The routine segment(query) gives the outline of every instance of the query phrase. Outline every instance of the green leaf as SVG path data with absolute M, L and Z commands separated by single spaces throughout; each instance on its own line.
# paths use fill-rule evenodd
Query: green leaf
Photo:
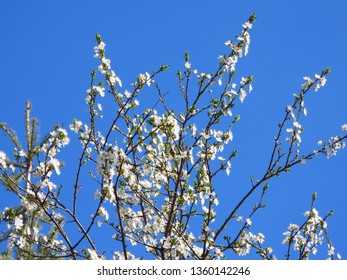
M 96 39 L 99 45 L 102 41 L 100 34 L 96 34 Z
M 184 58 L 185 56 L 185 61 L 188 61 L 189 60 L 189 56 L 188 52 L 185 52 Z
M 168 69 L 169 67 L 169 65 L 161 65 L 160 70 L 160 71 L 164 71 Z
M 250 16 L 249 20 L 251 23 L 255 21 L 257 18 L 255 13 L 254 13 Z

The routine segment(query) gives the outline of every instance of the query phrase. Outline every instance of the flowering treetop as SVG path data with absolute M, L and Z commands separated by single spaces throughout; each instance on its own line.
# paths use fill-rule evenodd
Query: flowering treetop
M 106 55 L 106 46 L 100 35 L 96 36 L 97 44 L 94 48 L 94 57 L 99 60 L 98 71 L 91 72 L 91 81 L 85 100 L 88 107 L 88 121 L 74 119 L 69 129 L 76 134 L 81 145 L 81 150 L 72 187 L 59 185 L 53 181 L 56 175 L 63 176 L 63 163 L 59 158 L 59 151 L 71 142 L 66 129 L 56 126 L 39 142 L 37 138 L 37 120 L 30 116 L 31 104 L 27 103 L 26 117 L 27 147 L 21 145 L 15 133 L 4 124 L 0 125 L 15 145 L 12 157 L 0 150 L 0 163 L 1 181 L 7 189 L 18 196 L 20 203 L 17 207 L 8 207 L 2 210 L 1 221 L 7 224 L 7 228 L 2 234 L 2 240 L 7 242 L 7 249 L 2 253 L 2 258 L 39 259 L 50 258 L 93 259 L 106 258 L 109 253 L 101 250 L 94 236 L 110 233 L 110 247 L 113 259 L 132 259 L 150 256 L 159 259 L 218 259 L 227 257 L 228 251 L 244 257 L 254 249 L 263 259 L 275 259 L 271 247 L 265 245 L 265 234 L 251 232 L 253 215 L 266 205 L 263 201 L 270 179 L 320 154 L 324 154 L 329 158 L 345 145 L 343 141 L 347 135 L 332 137 L 327 142 L 320 141 L 320 148 L 302 156 L 299 151 L 303 129 L 300 119 L 307 114 L 304 98 L 310 90 L 318 91 L 326 82 L 329 68 L 311 78 L 305 77 L 299 93 L 294 95 L 293 103 L 287 106 L 283 119 L 279 126 L 268 165 L 262 177 L 256 180 L 251 176 L 251 186 L 238 203 L 230 206 L 225 217 L 218 216 L 215 208 L 219 205 L 218 190 L 223 187 L 214 184 L 216 178 L 223 173 L 231 174 L 232 161 L 238 152 L 229 148 L 234 138 L 233 128 L 240 119 L 233 111 L 234 106 L 243 102 L 252 89 L 253 76 L 237 78 L 236 68 L 240 58 L 248 54 L 250 42 L 250 31 L 256 18 L 253 14 L 243 25 L 241 35 L 234 41 L 228 40 L 225 44 L 228 48 L 229 54 L 219 56 L 217 68 L 212 73 L 202 73 L 195 69 L 189 59 L 189 54 L 185 53 L 184 70 L 177 72 L 179 94 L 183 110 L 176 114 L 155 80 L 158 75 L 169 68 L 163 64 L 157 71 L 140 73 L 128 89 L 123 90 L 123 83 L 111 66 L 111 61 Z M 326 219 L 331 213 L 322 218 L 314 207 L 315 193 L 309 210 L 305 214 L 306 220 L 302 225 L 290 224 L 283 240 L 287 247 L 286 259 L 292 255 L 292 250 L 297 251 L 297 258 L 304 259 L 317 252 L 317 246 L 327 241 L 329 258 L 336 258 L 334 248 L 328 236 Z M 262 190 L 259 199 L 245 218 L 239 214 L 239 209 L 258 189 Z M 144 89 L 148 87 L 158 95 L 151 108 L 145 108 L 140 104 Z M 113 115 L 103 115 L 106 97 L 113 101 Z M 85 188 L 94 192 L 93 198 L 87 202 L 79 197 Z M 78 210 L 87 204 L 87 209 L 83 211 Z M 96 81 L 99 74 L 103 77 L 100 81 Z M 101 118 L 106 125 L 100 125 Z M 341 129 L 347 130 L 346 123 Z M 231 226 L 231 221 L 237 222 Z

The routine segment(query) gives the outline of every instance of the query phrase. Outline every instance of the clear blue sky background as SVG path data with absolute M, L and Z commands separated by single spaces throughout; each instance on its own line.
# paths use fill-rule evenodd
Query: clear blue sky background
M 93 57 L 96 33 L 100 33 L 107 46 L 107 55 L 112 61 L 112 66 L 123 81 L 124 90 L 139 73 L 155 71 L 162 64 L 169 64 L 171 69 L 155 80 L 161 83 L 162 90 L 177 91 L 175 72 L 182 67 L 184 50 L 189 52 L 193 66 L 203 72 L 214 71 L 217 61 L 217 56 L 227 51 L 224 42 L 240 33 L 243 24 L 254 11 L 258 18 L 251 32 L 250 54 L 237 65 L 241 76 L 254 75 L 254 90 L 237 109 L 242 121 L 235 127 L 233 147 L 240 151 L 234 162 L 230 177 L 220 182 L 225 206 L 238 200 L 231 192 L 235 189 L 247 190 L 250 186 L 249 175 L 262 176 L 269 159 L 277 124 L 283 117 L 284 108 L 292 102 L 292 94 L 299 91 L 303 76 L 312 76 L 330 66 L 331 70 L 326 87 L 317 93 L 311 92 L 307 99 L 308 116 L 303 123 L 304 128 L 302 152 L 308 152 L 317 147 L 317 141 L 341 133 L 340 125 L 347 122 L 347 100 L 345 88 L 347 56 L 347 42 L 345 14 L 347 10 L 347 2 L 342 0 L 330 1 L 317 0 L 267 1 L 234 0 L 208 1 L 158 1 L 89 1 L 22 1 L 16 1 L 1 1 L 0 6 L 0 63 L 1 99 L 0 122 L 6 122 L 23 136 L 24 112 L 26 99 L 32 101 L 35 116 L 41 121 L 42 135 L 56 123 L 63 123 L 67 128 L 73 118 L 86 118 L 85 91 L 89 87 L 91 70 L 95 69 L 97 62 Z M 300 223 L 304 221 L 303 212 L 309 208 L 312 192 L 318 192 L 317 208 L 322 215 L 334 209 L 336 214 L 329 221 L 329 232 L 337 251 L 347 260 L 347 243 L 345 238 L 347 230 L 347 182 L 346 178 L 347 150 L 328 160 L 321 156 L 270 183 L 271 189 L 265 199 L 268 207 L 259 212 L 254 220 L 253 232 L 264 232 L 268 244 L 279 258 L 283 258 L 282 235 L 289 223 Z M 77 164 L 77 156 L 71 151 L 79 145 L 72 145 L 62 156 L 67 165 L 60 178 L 67 186 L 71 186 L 74 174 L 73 169 Z M 0 136 L 0 150 L 8 149 L 3 132 Z M 322 246 L 317 258 L 325 258 L 326 248 Z M 6 204 L 1 198 L 6 194 L 0 190 L 0 208 Z M 224 208 L 220 207 L 216 214 L 223 218 Z M 255 196 L 250 202 L 257 201 Z

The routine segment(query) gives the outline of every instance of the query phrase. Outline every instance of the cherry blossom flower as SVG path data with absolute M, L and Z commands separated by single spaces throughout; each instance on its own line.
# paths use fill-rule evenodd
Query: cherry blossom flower
M 0 164 L 2 167 L 2 168 L 6 169 L 7 167 L 6 158 L 6 154 L 2 151 L 0 151 Z

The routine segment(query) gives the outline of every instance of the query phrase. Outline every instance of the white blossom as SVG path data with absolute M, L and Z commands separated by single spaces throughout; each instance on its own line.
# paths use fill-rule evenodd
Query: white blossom
M 147 86 L 149 86 L 153 83 L 155 82 L 155 81 L 151 79 L 151 75 L 147 72 L 144 73 L 146 74 L 139 74 L 138 77 L 138 81 L 140 85 L 147 84 Z
M 55 158 L 51 158 L 48 162 L 48 164 L 53 166 L 54 169 L 58 176 L 59 175 L 61 174 L 60 169 L 60 162 L 59 160 Z
M 2 151 L 0 149 L 0 164 L 5 170 L 7 167 L 6 158 L 6 154 Z
M 89 258 L 92 260 L 99 260 L 101 259 L 98 255 L 96 251 L 88 248 L 87 251 L 89 255 Z
M 105 88 L 100 86 L 93 86 L 92 89 L 87 89 L 87 91 L 85 91 L 89 94 L 93 91 L 94 91 L 102 97 L 106 96 L 105 95 Z
M 104 216 L 106 221 L 110 220 L 109 219 L 109 215 L 107 211 L 104 207 L 100 207 L 98 211 L 98 213 L 100 216 Z
M 318 91 L 320 87 L 323 87 L 326 83 L 327 80 L 325 76 L 321 76 L 317 74 L 315 74 L 315 78 L 318 79 L 319 82 L 315 85 L 314 90 L 314 91 Z
M 19 229 L 17 230 L 21 229 L 21 228 L 23 225 L 23 221 L 22 217 L 24 216 L 20 215 L 16 217 L 15 216 L 14 223 L 15 229 Z
M 239 98 L 242 103 L 243 103 L 244 100 L 247 95 L 247 92 L 242 88 L 241 87 L 240 92 Z
M 72 125 L 71 123 L 69 127 L 70 129 L 71 130 L 76 133 L 80 132 L 81 129 L 83 124 L 81 121 L 74 119 Z

